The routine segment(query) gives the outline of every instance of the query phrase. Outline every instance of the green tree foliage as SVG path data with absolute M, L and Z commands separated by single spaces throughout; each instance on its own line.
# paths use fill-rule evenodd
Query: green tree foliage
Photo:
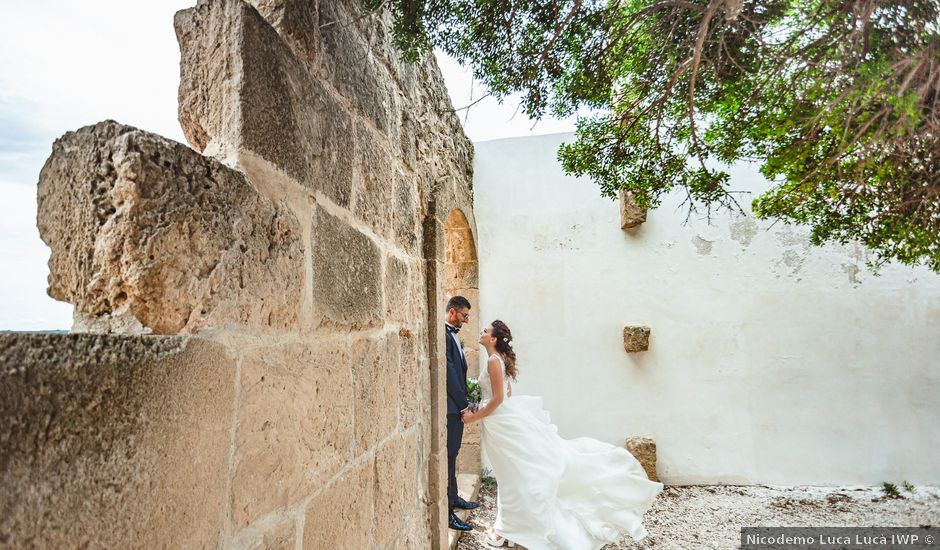
M 894 259 L 940 271 L 940 0 L 608 0 L 388 0 L 370 7 L 391 10 L 397 46 L 412 60 L 437 47 L 469 66 L 495 97 L 522 93 L 522 108 L 529 117 L 564 116 L 586 111 L 600 114 L 580 118 L 574 142 L 562 146 L 558 156 L 567 173 L 591 176 L 606 196 L 614 197 L 619 189 L 629 190 L 641 206 L 656 207 L 666 192 L 684 190 L 690 213 L 702 208 L 741 208 L 722 167 L 739 160 L 757 160 L 774 187 L 752 200 L 752 209 L 760 217 L 810 225 L 813 243 L 861 241 L 874 252 L 874 265 Z

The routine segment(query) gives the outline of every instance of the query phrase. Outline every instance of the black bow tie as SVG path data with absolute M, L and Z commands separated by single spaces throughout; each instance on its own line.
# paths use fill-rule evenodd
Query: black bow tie
M 445 327 L 448 333 L 450 333 L 455 334 L 459 332 L 459 329 L 455 327 L 449 325 L 445 325 Z

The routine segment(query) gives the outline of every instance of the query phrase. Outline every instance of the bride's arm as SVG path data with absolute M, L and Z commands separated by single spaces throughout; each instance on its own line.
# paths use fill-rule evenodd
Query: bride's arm
M 469 423 L 483 419 L 494 411 L 502 403 L 504 394 L 503 387 L 503 379 L 501 366 L 498 359 L 494 357 L 490 357 L 487 364 L 488 373 L 492 388 L 493 397 L 485 402 L 482 407 L 474 413 L 469 413 L 464 416 L 465 422 Z

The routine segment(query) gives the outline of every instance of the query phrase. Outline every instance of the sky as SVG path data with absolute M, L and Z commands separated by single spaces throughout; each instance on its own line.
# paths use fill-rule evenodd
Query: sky
M 46 293 L 49 250 L 41 240 L 36 225 L 36 186 L 40 169 L 51 152 L 52 142 L 65 132 L 109 118 L 186 143 L 177 120 L 177 90 L 179 79 L 179 51 L 172 22 L 175 11 L 195 5 L 195 0 L 151 0 L 146 2 L 121 0 L 0 0 L 0 330 L 69 330 L 72 322 L 72 305 L 50 299 Z M 500 103 L 490 97 L 459 113 L 467 135 L 474 141 L 572 131 L 575 119 L 545 119 L 535 124 L 517 111 L 518 99 L 510 97 Z M 467 106 L 485 92 L 469 71 L 440 53 L 437 58 L 456 109 Z

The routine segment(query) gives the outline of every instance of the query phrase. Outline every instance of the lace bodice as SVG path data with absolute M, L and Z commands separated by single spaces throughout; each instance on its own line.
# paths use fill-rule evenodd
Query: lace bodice
M 489 375 L 489 370 L 485 365 L 479 379 L 479 383 L 481 392 L 481 400 L 486 401 L 493 397 L 493 393 L 492 384 Z M 505 364 L 501 356 L 498 353 L 493 355 L 498 358 L 501 366 L 503 377 L 503 384 L 504 398 L 509 394 L 509 381 L 507 377 Z

